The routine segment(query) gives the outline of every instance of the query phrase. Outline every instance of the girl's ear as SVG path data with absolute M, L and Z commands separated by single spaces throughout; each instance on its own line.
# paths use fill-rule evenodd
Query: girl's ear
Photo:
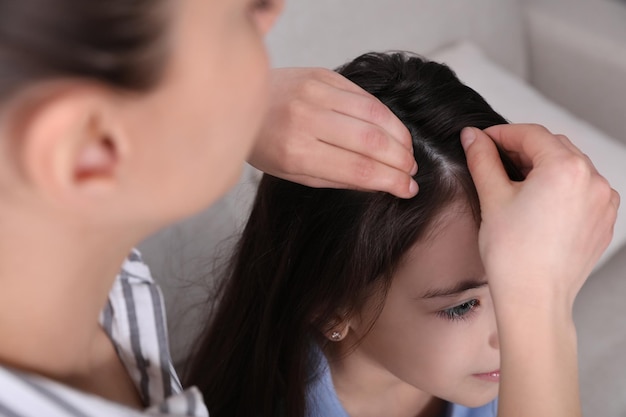
M 328 330 L 324 332 L 326 338 L 332 342 L 339 342 L 343 340 L 347 335 L 350 329 L 351 320 L 343 316 L 338 315 L 330 324 L 329 322 Z
M 119 186 L 120 168 L 128 145 L 124 134 L 117 121 L 114 101 L 111 94 L 99 88 L 90 86 L 70 86 L 47 97 L 24 111 L 20 127 L 12 132 L 15 139 L 18 163 L 22 172 L 29 183 L 49 197 L 65 204 L 70 201 L 84 203 L 86 199 L 92 200 L 107 196 Z

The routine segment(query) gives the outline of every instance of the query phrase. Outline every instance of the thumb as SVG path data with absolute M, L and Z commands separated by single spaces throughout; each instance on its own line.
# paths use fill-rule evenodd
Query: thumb
M 504 168 L 496 146 L 492 139 L 481 130 L 473 127 L 465 127 L 461 133 L 461 141 L 466 154 L 468 167 L 477 190 L 483 208 L 491 201 L 498 201 L 509 191 L 512 185 L 510 180 Z

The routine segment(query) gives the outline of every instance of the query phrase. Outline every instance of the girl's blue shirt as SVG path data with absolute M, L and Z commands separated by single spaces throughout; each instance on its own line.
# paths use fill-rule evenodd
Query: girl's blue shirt
M 327 360 L 316 345 L 313 349 L 313 355 L 316 359 L 310 362 L 316 365 L 316 372 L 311 372 L 311 379 L 307 387 L 306 398 L 306 417 L 349 417 L 342 405 L 338 397 L 334 387 L 330 370 Z M 449 403 L 445 413 L 441 417 L 497 417 L 497 398 L 495 400 L 481 407 L 475 408 L 469 408 L 457 404 Z

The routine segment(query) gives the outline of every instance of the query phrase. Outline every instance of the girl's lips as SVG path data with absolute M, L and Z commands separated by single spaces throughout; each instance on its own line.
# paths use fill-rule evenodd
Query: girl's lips
M 473 374 L 473 376 L 479 379 L 491 382 L 499 382 L 500 376 L 500 370 L 496 370 L 490 372 L 478 374 Z

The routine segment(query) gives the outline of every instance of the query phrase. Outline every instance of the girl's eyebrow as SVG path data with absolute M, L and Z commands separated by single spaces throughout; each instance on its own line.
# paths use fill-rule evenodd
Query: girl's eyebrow
M 455 296 L 463 292 L 473 289 L 479 288 L 487 285 L 487 280 L 465 280 L 457 283 L 454 286 L 446 288 L 440 288 L 428 290 L 421 296 L 417 298 L 424 299 L 428 299 L 440 297 L 448 297 Z

